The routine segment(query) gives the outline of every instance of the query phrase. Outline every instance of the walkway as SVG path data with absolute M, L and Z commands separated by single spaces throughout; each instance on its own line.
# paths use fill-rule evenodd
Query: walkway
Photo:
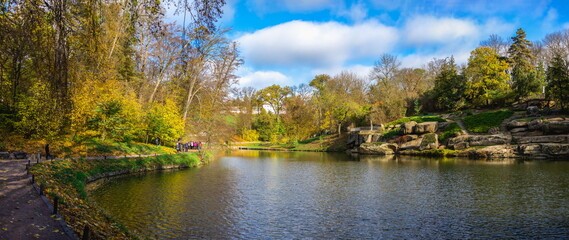
M 29 160 L 0 160 L 0 240 L 7 240 L 30 239 L 70 239 L 64 232 L 62 227 L 59 223 L 57 218 L 53 217 L 50 211 L 30 182 L 30 178 L 27 177 L 25 166 Z

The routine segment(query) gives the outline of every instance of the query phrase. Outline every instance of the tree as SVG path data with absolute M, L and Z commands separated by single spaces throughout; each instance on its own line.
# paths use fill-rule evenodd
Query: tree
M 507 71 L 509 67 L 508 63 L 497 54 L 493 49 L 486 47 L 479 47 L 471 52 L 467 67 L 465 70 L 465 74 L 467 78 L 467 84 L 466 95 L 468 99 L 472 100 L 472 104 L 476 105 L 479 104 L 488 106 L 493 101 L 505 96 L 508 90 L 508 83 L 509 78 Z
M 543 84 L 538 77 L 538 73 L 536 67 L 531 64 L 535 60 L 535 56 L 532 53 L 531 48 L 533 44 L 525 38 L 526 34 L 523 29 L 519 28 L 516 33 L 516 36 L 512 37 L 513 42 L 508 51 L 511 60 L 512 72 L 512 87 L 517 100 L 528 97 L 530 94 L 539 92 Z
M 563 59 L 562 55 L 563 54 L 559 53 L 554 56 L 552 61 L 547 71 L 547 94 L 551 99 L 556 100 L 562 109 L 566 109 L 569 105 L 569 68 L 567 60 Z
M 260 100 L 269 105 L 274 113 L 277 121 L 280 121 L 280 117 L 281 111 L 283 107 L 284 101 L 289 94 L 291 94 L 291 90 L 290 87 L 283 87 L 274 84 L 258 91 L 258 95 Z
M 373 122 L 388 122 L 399 118 L 405 115 L 406 111 L 406 103 L 405 94 L 401 89 L 400 83 L 396 77 L 398 71 L 401 64 L 394 55 L 383 54 L 378 61 L 376 61 L 369 77 L 376 83 L 371 85 L 370 90 L 370 101 L 376 103 L 376 109 L 371 117 Z
M 458 73 L 456 64 L 453 57 L 445 59 L 440 72 L 437 76 L 435 80 L 435 86 L 432 91 L 433 95 L 436 105 L 439 109 L 455 111 L 459 109 L 464 103 L 464 94 L 466 86 L 466 81 L 464 76 Z
M 480 46 L 484 47 L 488 47 L 494 50 L 495 52 L 501 56 L 506 56 L 508 53 L 509 45 L 511 45 L 511 42 L 504 39 L 496 34 L 491 34 L 487 40 L 484 40 L 480 42 Z

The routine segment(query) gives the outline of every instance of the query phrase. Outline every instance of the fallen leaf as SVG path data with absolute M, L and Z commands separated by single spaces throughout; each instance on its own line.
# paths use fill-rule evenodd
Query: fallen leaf
M 35 238 L 39 238 L 41 236 L 39 234 L 35 234 L 33 235 Z
M 59 230 L 57 229 L 52 231 L 55 233 L 59 232 Z
M 55 218 L 54 220 L 56 221 L 60 221 L 62 219 L 60 218 Z
M 5 228 L 2 228 L 3 231 L 7 231 L 9 229 Z

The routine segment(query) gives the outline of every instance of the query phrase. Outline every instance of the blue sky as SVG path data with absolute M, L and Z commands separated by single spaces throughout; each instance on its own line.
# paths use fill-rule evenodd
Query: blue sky
M 535 41 L 543 39 L 546 34 L 569 28 L 569 0 L 510 0 L 506 1 L 490 0 L 348 0 L 227 0 L 221 25 L 232 28 L 229 37 L 239 43 L 240 51 L 245 63 L 238 71 L 240 85 L 261 88 L 274 84 L 287 85 L 296 85 L 309 82 L 315 75 L 324 73 L 333 75 L 345 70 L 356 72 L 362 76 L 367 76 L 375 61 L 384 53 L 389 53 L 398 57 L 404 67 L 420 67 L 433 58 L 443 58 L 453 55 L 459 63 L 465 63 L 471 51 L 491 34 L 497 34 L 505 39 L 511 37 L 519 26 L 526 31 L 529 40 Z

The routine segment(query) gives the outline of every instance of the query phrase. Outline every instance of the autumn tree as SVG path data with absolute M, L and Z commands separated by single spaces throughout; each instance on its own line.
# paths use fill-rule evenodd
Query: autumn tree
M 522 99 L 527 97 L 534 93 L 538 93 L 541 89 L 542 84 L 542 79 L 540 79 L 536 68 L 532 63 L 535 59 L 535 57 L 532 53 L 531 48 L 534 45 L 526 39 L 526 34 L 523 29 L 519 28 L 516 33 L 516 36 L 512 37 L 513 42 L 508 51 L 510 57 L 512 70 L 512 86 L 516 99 Z
M 404 94 L 401 89 L 399 83 L 395 77 L 400 68 L 401 63 L 397 59 L 395 56 L 387 54 L 383 54 L 378 61 L 375 62 L 373 69 L 370 73 L 370 79 L 374 81 L 370 89 L 370 96 L 371 102 L 377 103 L 376 111 L 373 112 L 373 116 L 374 122 L 388 122 L 399 118 L 405 115 L 406 111 L 406 101 L 404 97 Z
M 508 92 L 508 86 L 509 75 L 506 73 L 509 67 L 508 63 L 497 54 L 493 49 L 486 47 L 479 47 L 471 52 L 471 53 L 465 73 L 467 80 L 466 96 L 475 105 L 488 105 L 499 98 L 504 98 Z
M 260 100 L 264 103 L 268 104 L 275 115 L 276 120 L 280 122 L 280 116 L 282 108 L 283 110 L 284 101 L 292 92 L 290 87 L 282 87 L 275 84 L 258 91 L 258 96 Z

